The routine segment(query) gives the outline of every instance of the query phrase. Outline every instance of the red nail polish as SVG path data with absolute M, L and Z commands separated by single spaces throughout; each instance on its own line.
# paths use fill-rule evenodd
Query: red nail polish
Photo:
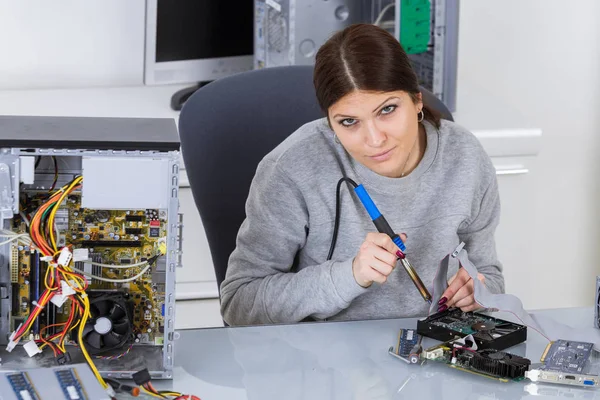
M 396 254 L 399 259 L 403 259 L 405 258 L 405 254 L 401 251 L 399 249 L 396 253 Z
M 448 299 L 446 297 L 442 297 L 439 301 L 438 303 L 440 306 L 447 302 Z
M 443 305 L 438 308 L 438 312 L 442 312 L 446 310 L 447 310 L 448 307 L 445 305 Z

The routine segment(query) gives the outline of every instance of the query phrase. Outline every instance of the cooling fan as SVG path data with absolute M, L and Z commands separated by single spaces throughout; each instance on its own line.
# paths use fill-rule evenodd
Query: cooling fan
M 133 339 L 132 311 L 126 297 L 123 293 L 100 293 L 90 292 L 90 310 L 91 316 L 85 325 L 82 338 L 85 343 L 86 348 L 90 354 L 101 354 L 122 348 L 126 345 L 130 344 Z
M 450 309 L 443 312 L 434 314 L 423 320 L 419 320 L 417 324 L 417 332 L 423 336 L 442 341 L 448 341 L 458 337 L 463 337 L 467 335 L 473 335 L 479 349 L 488 349 L 503 350 L 523 342 L 527 339 L 527 329 L 525 326 L 478 313 L 468 312 L 463 312 L 459 309 Z

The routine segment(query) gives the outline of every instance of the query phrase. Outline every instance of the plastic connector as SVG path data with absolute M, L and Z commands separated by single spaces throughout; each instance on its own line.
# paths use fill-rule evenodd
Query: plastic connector
M 70 281 L 71 284 L 65 281 L 61 281 L 61 291 L 63 296 L 68 296 L 72 295 L 76 293 L 75 289 L 71 286 L 72 285 L 76 285 L 77 284 L 73 281 Z
M 33 357 L 34 355 L 42 353 L 42 351 L 37 345 L 34 341 L 29 341 L 23 345 L 23 347 L 27 353 L 29 357 Z
M 21 328 L 22 324 L 20 324 L 15 331 L 11 334 L 9 338 L 9 342 L 6 348 L 7 351 L 10 352 L 15 348 L 18 343 L 20 339 L 19 337 L 19 339 L 15 341 L 13 340 L 16 335 L 16 332 Z
M 105 390 L 111 399 L 114 398 L 116 398 L 116 393 L 112 386 L 108 385 Z
M 121 383 L 121 382 L 114 379 L 109 378 L 105 378 L 105 382 L 109 384 L 115 392 L 122 393 L 127 393 L 132 396 L 134 397 L 138 397 L 140 393 L 140 388 L 138 387 L 133 386 Z
M 54 304 L 56 307 L 60 308 L 66 301 L 68 299 L 67 296 L 64 296 L 60 294 L 55 294 L 50 300 L 50 302 Z
M 6 348 L 6 351 L 11 352 L 16 346 L 18 342 L 17 340 L 17 342 L 10 340 Z
M 72 260 L 73 256 L 71 252 L 68 247 L 63 247 L 58 258 L 57 263 L 62 266 L 68 266 Z
M 132 378 L 135 383 L 140 386 L 145 384 L 151 381 L 151 377 L 149 372 L 147 368 L 132 374 Z
M 56 358 L 56 361 L 58 365 L 65 365 L 70 363 L 71 362 L 71 358 L 69 353 L 67 352 L 61 355 Z

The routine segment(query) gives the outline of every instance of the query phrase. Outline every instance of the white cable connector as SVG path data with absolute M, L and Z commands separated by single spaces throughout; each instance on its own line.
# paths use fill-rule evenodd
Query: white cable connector
M 8 344 L 6 348 L 6 351 L 11 352 L 16 346 L 18 342 L 19 341 L 15 342 L 11 340 Z
M 56 307 L 60 308 L 67 300 L 68 299 L 67 296 L 66 296 L 59 294 L 55 294 L 50 300 L 50 302 L 54 304 Z
M 29 357 L 33 357 L 34 355 L 42 353 L 42 351 L 33 340 L 24 344 L 23 347 L 27 353 Z
M 76 284 L 73 280 L 69 280 L 70 284 L 62 279 L 61 284 L 61 289 L 62 293 L 60 293 L 64 296 L 70 296 L 76 293 L 75 288 L 74 290 L 72 286 L 76 285 Z
M 21 328 L 22 324 L 20 324 L 15 331 L 11 334 L 9 338 L 9 342 L 6 348 L 7 351 L 10 352 L 15 348 L 18 343 L 20 339 L 20 337 L 17 341 L 13 341 L 14 337 L 16 336 L 16 332 Z
M 114 390 L 111 385 L 108 385 L 106 389 L 105 389 L 110 398 L 116 398 L 116 394 Z
M 62 266 L 69 266 L 70 263 L 73 257 L 73 255 L 70 250 L 66 247 L 63 247 L 60 252 L 60 254 L 58 258 L 57 263 Z
M 68 283 L 62 279 L 61 284 L 61 294 L 55 293 L 50 300 L 53 304 L 59 308 L 68 300 L 68 297 L 76 293 L 72 286 Z M 75 281 L 70 280 L 71 285 L 76 285 Z

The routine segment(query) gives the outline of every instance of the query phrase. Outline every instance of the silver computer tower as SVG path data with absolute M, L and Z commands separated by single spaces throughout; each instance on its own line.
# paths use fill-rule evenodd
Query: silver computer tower
M 458 35 L 458 0 L 327 0 L 255 0 L 255 9 L 254 68 L 261 68 L 288 65 L 312 65 L 318 49 L 333 33 L 355 23 L 375 23 L 394 34 L 405 47 L 409 54 L 422 86 L 431 91 L 444 102 L 452 112 L 456 108 L 456 90 Z M 424 27 L 426 33 L 421 35 L 421 45 L 410 51 L 410 42 L 405 27 L 414 15 L 418 17 L 426 12 L 425 21 L 417 21 L 417 29 L 422 33 Z
M 53 230 L 58 247 L 71 246 L 74 255 L 72 268 L 85 276 L 89 286 L 86 292 L 91 305 L 91 315 L 84 329 L 83 341 L 100 373 L 106 377 L 129 378 L 137 371 L 148 369 L 153 378 L 172 379 L 175 338 L 175 273 L 181 262 L 181 224 L 178 206 L 179 141 L 174 119 L 41 117 L 0 116 L 0 227 L 4 236 L 0 250 L 0 344 L 3 348 L 1 369 L 18 369 L 84 362 L 75 330 L 67 336 L 66 347 L 70 359 L 57 359 L 49 349 L 31 356 L 22 345 L 53 333 L 59 327 L 43 329 L 67 321 L 68 302 L 63 305 L 48 303 L 31 329 L 10 352 L 4 351 L 10 336 L 27 318 L 43 290 L 48 262 L 27 238 L 32 217 L 53 191 L 80 176 L 83 182 L 58 205 Z M 26 235 L 14 240 L 8 240 L 15 234 Z

